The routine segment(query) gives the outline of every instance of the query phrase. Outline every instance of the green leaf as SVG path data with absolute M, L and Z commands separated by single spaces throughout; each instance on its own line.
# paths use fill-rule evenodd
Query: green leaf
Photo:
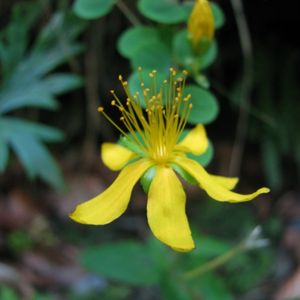
M 118 41 L 117 47 L 120 54 L 127 58 L 132 59 L 139 50 L 141 48 L 146 47 L 149 45 L 151 46 L 152 43 L 160 43 L 159 33 L 156 29 L 152 27 L 140 26 L 130 28 L 123 33 Z
M 175 61 L 186 68 L 190 71 L 194 69 L 193 66 L 195 62 L 195 58 L 193 50 L 191 46 L 191 43 L 188 37 L 188 33 L 186 29 L 183 29 L 178 32 L 174 37 L 173 42 L 173 47 L 174 57 Z
M 200 124 L 198 123 L 206 124 L 212 122 L 217 116 L 219 109 L 218 103 L 216 99 L 213 94 L 208 91 L 201 88 L 195 85 L 188 85 L 185 89 L 185 95 L 190 93 L 192 96 L 191 100 L 190 100 L 193 105 L 188 119 L 189 123 L 194 124 Z
M 221 28 L 224 24 L 225 22 L 225 18 L 224 14 L 222 10 L 218 4 L 214 2 L 210 2 L 213 15 L 214 19 L 215 27 L 217 29 Z
M 201 280 L 197 280 L 197 286 L 200 291 L 202 295 L 203 299 L 216 300 L 234 300 L 234 298 L 227 286 L 225 285 L 224 280 L 223 280 L 216 275 L 212 273 L 205 273 L 202 277 L 201 275 Z
M 63 177 L 58 165 L 41 141 L 47 141 L 51 142 L 61 140 L 63 136 L 60 131 L 44 125 L 40 125 L 19 119 L 10 117 L 0 118 L 0 138 L 1 144 L 7 146 L 5 147 L 11 146 L 22 164 L 29 178 L 33 179 L 37 176 L 41 178 L 57 190 L 65 191 L 65 185 Z
M 53 48 L 54 45 L 61 44 L 62 48 L 68 47 L 77 36 L 86 28 L 87 22 L 76 16 L 71 12 L 67 13 L 58 10 L 52 17 L 45 27 L 42 28 L 37 37 L 34 43 L 32 51 L 36 53 L 45 51 L 50 48 Z
M 75 13 L 80 17 L 86 19 L 95 19 L 103 16 L 109 13 L 112 9 L 116 1 L 117 0 L 76 0 L 73 7 Z
M 42 82 L 41 84 L 47 91 L 56 95 L 62 94 L 68 92 L 77 88 L 81 86 L 82 84 L 82 79 L 80 76 L 72 74 L 66 73 L 65 74 L 61 73 L 60 74 L 56 73 L 55 74 L 47 76 Z
M 170 52 L 166 45 L 160 42 L 152 42 L 151 44 L 142 46 L 139 49 L 132 58 L 132 65 L 134 70 L 141 66 L 142 68 L 147 69 L 160 71 L 167 72 L 172 65 Z
M 4 137 L 0 131 L 0 173 L 2 173 L 6 168 L 8 162 L 9 156 L 9 149 Z M 0 125 L 1 127 L 1 123 Z
M 139 93 L 142 107 L 145 107 L 145 102 L 143 96 L 142 97 L 143 93 L 141 86 L 140 78 L 138 72 L 133 72 L 135 73 L 132 73 L 128 80 L 129 88 L 130 92 L 134 95 L 137 91 Z M 155 91 L 151 88 L 152 94 L 149 94 L 150 97 L 157 94 L 161 85 L 162 85 L 164 80 L 168 78 L 169 74 L 169 71 L 164 72 L 157 72 L 156 77 L 156 82 L 157 90 Z M 145 87 L 145 88 L 149 88 L 153 85 L 151 84 L 152 80 L 148 75 L 152 70 L 153 69 L 143 69 L 141 74 Z
M 200 258 L 203 259 L 211 259 L 218 256 L 222 255 L 231 250 L 232 246 L 231 244 L 226 241 L 220 239 L 216 239 L 206 235 L 198 234 L 194 234 L 194 239 L 197 246 L 195 250 L 189 254 L 189 259 L 196 263 Z
M 13 132 L 10 136 L 10 143 L 13 149 L 17 155 L 25 169 L 30 179 L 34 179 L 37 175 L 40 177 L 54 188 L 61 191 L 65 191 L 66 188 L 62 173 L 61 172 L 59 167 L 53 158 L 44 145 L 31 135 L 21 134 L 17 132 Z
M 39 139 L 48 142 L 54 142 L 61 141 L 64 137 L 61 131 L 51 127 L 44 125 L 35 123 L 14 117 L 0 117 L 0 135 L 4 136 L 8 140 L 11 133 L 16 132 L 34 135 Z
M 156 284 L 160 281 L 161 275 L 159 266 L 156 265 L 151 252 L 142 244 L 132 241 L 123 241 L 104 245 L 99 247 L 93 247 L 82 251 L 81 254 L 80 259 L 84 267 L 89 271 L 119 282 L 140 286 L 146 286 Z
M 1 91 L 0 96 L 0 113 L 7 113 L 13 110 L 18 109 L 25 107 L 36 107 L 54 110 L 58 108 L 58 104 L 54 97 L 39 83 L 35 83 L 30 85 L 24 86 L 22 84 L 14 86 L 10 86 L 10 87 Z
M 191 12 L 192 8 L 192 3 L 184 2 L 179 4 L 177 1 L 163 0 L 140 0 L 138 3 L 138 7 L 141 13 L 146 17 L 154 21 L 164 24 L 176 24 L 182 22 L 186 22 Z
M 214 62 L 217 56 L 217 44 L 215 40 L 212 41 L 206 49 L 199 54 L 195 53 L 192 48 L 191 43 L 189 39 L 187 30 L 183 29 L 176 34 L 173 40 L 173 49 L 175 61 L 183 66 L 193 74 L 193 73 L 198 72 L 207 68 Z
M 201 165 L 204 167 L 205 167 L 210 163 L 212 159 L 214 154 L 214 150 L 212 145 L 210 141 L 207 150 L 203 154 L 198 156 L 191 153 L 188 153 L 187 156 L 192 159 L 196 161 Z
M 199 69 L 202 70 L 203 70 L 209 67 L 215 60 L 217 56 L 218 52 L 217 44 L 215 40 L 212 40 L 212 41 L 207 49 L 203 54 L 199 56 L 197 60 L 198 60 Z
M 145 174 L 141 177 L 140 182 L 142 186 L 145 193 L 148 194 L 149 189 L 153 179 L 156 173 L 156 167 L 151 167 L 151 168 L 147 170 Z

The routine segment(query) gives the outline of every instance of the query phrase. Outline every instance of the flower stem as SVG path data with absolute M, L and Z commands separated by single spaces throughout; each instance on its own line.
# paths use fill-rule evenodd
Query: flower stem
M 208 262 L 196 268 L 185 273 L 184 273 L 183 277 L 186 279 L 191 279 L 201 275 L 205 273 L 215 269 L 223 265 L 231 259 L 241 253 L 247 250 L 246 243 L 242 242 L 224 254 L 215 258 Z
M 126 17 L 131 23 L 131 24 L 135 26 L 140 25 L 141 25 L 140 21 L 138 19 L 132 12 L 125 3 L 121 0 L 119 0 L 116 5 L 120 10 Z

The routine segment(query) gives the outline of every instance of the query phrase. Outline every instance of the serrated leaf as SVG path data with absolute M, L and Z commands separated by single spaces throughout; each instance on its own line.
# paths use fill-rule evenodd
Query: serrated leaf
M 30 134 L 43 141 L 48 142 L 54 142 L 61 141 L 64 137 L 61 131 L 58 130 L 49 126 L 44 125 L 28 121 L 14 117 L 0 117 L 0 134 L 8 140 L 11 133 L 15 132 L 19 132 L 20 134 L 24 133 L 26 134 Z
M 179 3 L 177 1 L 163 0 L 139 0 L 138 7 L 141 13 L 146 17 L 154 21 L 164 24 L 176 24 L 182 22 L 186 22 L 191 12 L 192 8 L 192 3 L 185 3 L 187 2 Z
M 28 87 L 20 85 L 15 88 L 11 86 L 7 89 L 2 91 L 0 94 L 0 113 L 7 113 L 13 110 L 19 109 L 25 107 L 36 107 L 54 110 L 58 108 L 58 104 L 54 97 L 40 84 L 35 84 L 26 86 Z
M 87 22 L 76 16 L 72 13 L 66 13 L 61 11 L 57 11 L 52 17 L 49 22 L 45 27 L 41 29 L 34 43 L 32 50 L 34 52 L 41 52 L 46 50 L 50 47 L 51 48 L 55 45 L 61 43 L 61 41 L 64 41 L 65 47 L 69 47 L 69 43 L 75 38 L 86 28 Z
M 9 150 L 8 145 L 4 137 L 1 133 L 1 130 L 0 132 L 0 173 L 5 171 L 3 170 L 5 170 L 8 163 L 9 155 Z
M 123 33 L 118 41 L 117 47 L 120 54 L 127 58 L 133 58 L 135 54 L 139 51 L 139 49 L 160 41 L 158 31 L 152 27 L 140 26 L 130 28 Z
M 140 286 L 146 286 L 159 283 L 162 274 L 160 268 L 155 264 L 150 251 L 142 244 L 132 241 L 122 241 L 97 247 L 93 247 L 81 251 L 80 259 L 84 267 L 89 271 L 119 282 L 129 284 Z
M 190 102 L 193 106 L 189 115 L 188 122 L 192 124 L 206 124 L 212 122 L 217 116 L 219 109 L 218 103 L 216 99 L 212 93 L 195 85 L 187 85 L 184 91 L 185 95 L 190 94 L 192 95 Z
M 65 74 L 59 73 L 55 73 L 55 74 L 47 76 L 48 77 L 44 78 L 41 84 L 47 91 L 56 95 L 58 95 L 75 89 L 81 86 L 83 82 L 81 77 L 77 75 L 66 73 Z
M 73 7 L 75 13 L 80 17 L 86 19 L 94 19 L 99 18 L 105 15 L 111 11 L 116 1 L 117 0 L 76 0 Z
M 31 135 L 22 133 L 20 135 L 17 131 L 10 135 L 9 140 L 10 144 L 20 160 L 26 171 L 26 172 L 30 179 L 33 179 L 38 176 L 40 177 L 49 184 L 53 187 L 58 190 L 64 191 L 66 188 L 62 174 L 57 164 L 43 144 Z

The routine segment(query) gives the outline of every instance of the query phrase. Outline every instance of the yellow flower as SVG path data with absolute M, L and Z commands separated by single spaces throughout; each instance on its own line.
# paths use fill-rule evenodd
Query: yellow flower
M 211 41 L 214 35 L 214 20 L 211 8 L 208 0 L 196 0 L 192 12 L 188 21 L 188 32 L 190 33 L 192 44 L 194 49 L 198 49 L 201 42 L 206 43 Z
M 115 123 L 104 111 L 102 107 L 98 109 L 125 137 L 134 147 L 126 148 L 120 144 L 104 143 L 102 147 L 102 158 L 105 165 L 111 169 L 121 171 L 111 186 L 94 198 L 77 206 L 75 211 L 69 216 L 77 222 L 85 224 L 101 225 L 109 223 L 123 214 L 128 205 L 133 187 L 149 169 L 155 170 L 155 174 L 150 185 L 148 193 L 147 212 L 148 223 L 153 233 L 159 240 L 178 251 L 189 251 L 195 248 L 185 211 L 186 196 L 181 183 L 174 171 L 180 169 L 185 171 L 196 180 L 199 186 L 206 191 L 209 196 L 218 201 L 239 202 L 248 201 L 260 194 L 269 192 L 268 188 L 262 188 L 251 194 L 242 195 L 231 191 L 239 179 L 216 176 L 207 173 L 203 167 L 195 161 L 187 157 L 187 153 L 199 155 L 205 152 L 208 146 L 208 139 L 203 125 L 198 125 L 179 141 L 180 136 L 185 128 L 192 105 L 190 101 L 191 95 L 184 96 L 184 90 L 186 71 L 183 72 L 182 77 L 177 77 L 175 69 L 170 69 L 170 78 L 164 81 L 161 87 L 157 87 L 156 71 L 152 71 L 149 75 L 151 79 L 151 88 L 147 88 L 141 78 L 141 94 L 137 92 L 133 95 L 129 92 L 127 81 L 123 81 L 121 75 L 119 78 L 127 95 L 126 103 L 124 106 L 113 91 L 111 91 L 114 98 L 111 103 L 121 114 L 122 128 Z M 146 107 L 144 112 L 141 106 L 142 101 Z M 129 133 L 124 132 L 123 127 L 127 129 Z

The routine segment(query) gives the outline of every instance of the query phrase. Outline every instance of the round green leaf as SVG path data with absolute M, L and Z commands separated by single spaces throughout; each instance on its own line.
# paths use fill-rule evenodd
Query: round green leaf
M 217 56 L 218 52 L 217 44 L 215 40 L 213 40 L 210 44 L 206 51 L 200 56 L 198 58 L 199 69 L 202 70 L 203 70 L 210 66 L 215 60 Z
M 159 41 L 159 35 L 157 31 L 157 30 L 152 27 L 140 26 L 136 26 L 138 27 L 133 27 L 128 30 L 124 32 L 118 41 L 118 45 L 117 46 L 119 51 L 122 56 L 129 58 L 133 58 L 136 53 L 137 52 L 138 52 L 140 48 L 150 45 L 153 43 L 158 43 Z
M 73 7 L 75 14 L 82 18 L 87 19 L 95 19 L 101 17 L 105 15 L 111 11 L 116 1 L 117 0 L 76 0 Z
M 217 29 L 221 28 L 224 25 L 225 21 L 225 17 L 223 12 L 219 5 L 213 2 L 211 2 L 211 7 L 214 19 L 215 27 Z
M 132 241 L 124 241 L 105 245 L 98 247 L 92 247 L 81 252 L 81 261 L 87 270 L 105 277 L 106 278 L 133 285 L 145 286 L 159 283 L 161 272 L 160 268 L 156 264 L 151 252 L 142 244 Z
M 192 8 L 192 3 L 184 2 L 180 4 L 176 1 L 164 0 L 139 0 L 138 7 L 141 13 L 148 18 L 154 21 L 165 24 L 176 24 L 182 22 L 186 22 L 191 12 Z
M 168 71 L 171 65 L 171 56 L 169 50 L 166 45 L 160 42 L 156 42 L 148 45 L 144 45 L 143 47 L 140 47 L 138 53 L 137 51 L 131 61 L 134 69 L 136 69 L 141 66 L 143 68 L 152 70 L 154 69 L 158 71 Z
M 183 66 L 189 70 L 193 69 L 193 64 L 195 59 L 194 56 L 193 49 L 192 49 L 190 41 L 188 37 L 188 33 L 186 29 L 184 29 L 180 31 L 174 36 L 173 43 L 173 49 L 174 57 L 177 63 Z
M 208 67 L 213 63 L 216 58 L 217 54 L 217 44 L 215 40 L 212 41 L 204 52 L 202 50 L 201 54 L 198 54 L 193 51 L 190 40 L 189 41 L 188 33 L 186 29 L 184 29 L 177 33 L 174 38 L 173 43 L 173 49 L 174 57 L 177 63 L 183 66 L 188 70 L 193 72 L 202 70 Z
M 192 95 L 191 102 L 193 105 L 189 117 L 188 122 L 192 124 L 200 124 L 198 123 L 206 124 L 212 122 L 216 117 L 218 113 L 219 109 L 218 103 L 216 99 L 212 93 L 195 85 L 190 85 L 185 87 L 185 95 L 190 94 Z
M 145 103 L 142 95 L 143 95 L 142 89 L 141 87 L 141 83 L 139 79 L 139 74 L 136 70 L 136 72 L 132 73 L 128 80 L 129 88 L 130 92 L 134 95 L 137 91 L 141 96 L 141 104 L 144 108 L 145 107 Z M 153 91 L 153 94 L 149 95 L 151 96 L 159 92 L 159 89 L 165 79 L 167 79 L 169 75 L 169 72 L 157 72 L 156 77 L 157 92 Z M 150 89 L 152 79 L 147 75 L 154 69 L 143 69 L 142 72 L 142 78 L 146 89 L 148 86 Z
M 210 163 L 212 159 L 214 154 L 214 150 L 212 145 L 210 141 L 207 150 L 201 155 L 197 156 L 191 153 L 188 153 L 187 156 L 192 159 L 196 161 L 204 167 L 205 167 Z

